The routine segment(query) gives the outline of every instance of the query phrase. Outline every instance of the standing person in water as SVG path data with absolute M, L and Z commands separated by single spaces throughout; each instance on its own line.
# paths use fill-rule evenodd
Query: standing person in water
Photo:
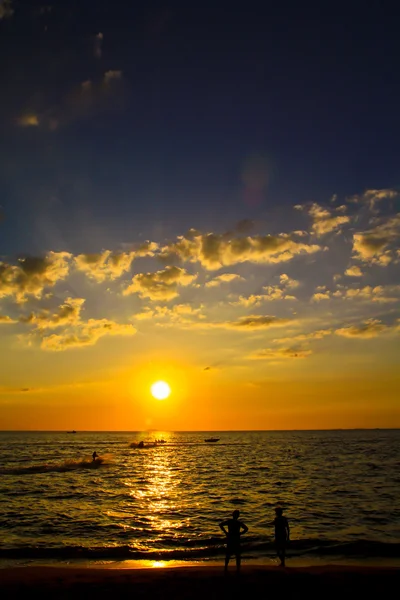
M 225 534 L 227 538 L 227 543 L 225 561 L 225 572 L 227 572 L 230 557 L 234 554 L 236 558 L 236 564 L 237 572 L 239 572 L 241 563 L 241 552 L 240 537 L 242 533 L 246 533 L 248 531 L 248 527 L 243 522 L 239 520 L 240 513 L 239 510 L 235 510 L 232 515 L 232 518 L 220 523 L 219 526 Z
M 275 544 L 278 558 L 280 559 L 280 566 L 285 566 L 286 550 L 287 543 L 289 540 L 290 535 L 290 531 L 289 524 L 287 518 L 283 514 L 283 509 L 280 507 L 276 507 L 275 512 L 276 516 L 273 522 L 275 530 Z
M 95 450 L 92 455 L 93 461 L 95 461 L 98 456 L 97 452 Z

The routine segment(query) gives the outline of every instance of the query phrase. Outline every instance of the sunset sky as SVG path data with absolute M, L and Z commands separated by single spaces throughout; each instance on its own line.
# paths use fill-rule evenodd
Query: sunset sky
M 79 430 L 164 430 L 301 429 L 400 427 L 400 145 L 400 41 L 397 22 L 384 6 L 348 3 L 330 15 L 323 5 L 312 3 L 238 3 L 225 10 L 222 3 L 157 3 L 76 1 L 51 3 L 0 0 L 0 429 Z M 163 401 L 152 398 L 149 387 L 159 379 L 171 385 L 171 395 Z

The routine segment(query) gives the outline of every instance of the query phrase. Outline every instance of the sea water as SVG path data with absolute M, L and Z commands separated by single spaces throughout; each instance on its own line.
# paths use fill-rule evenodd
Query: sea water
M 200 561 L 219 560 L 224 554 L 224 537 L 218 525 L 237 508 L 250 531 L 243 537 L 243 558 L 250 561 L 274 556 L 272 519 L 276 505 L 282 506 L 291 526 L 291 542 L 287 553 L 292 557 L 400 558 L 400 430 L 354 430 L 349 431 L 253 432 L 38 432 L 0 432 L 0 566 L 15 561 L 22 563 L 41 560 L 72 561 L 79 559 L 94 561 Z M 141 449 L 135 446 L 141 440 L 148 442 L 161 438 L 166 442 Z M 210 435 L 220 439 L 214 443 L 204 442 Z M 102 460 L 93 462 L 92 454 L 95 450 Z

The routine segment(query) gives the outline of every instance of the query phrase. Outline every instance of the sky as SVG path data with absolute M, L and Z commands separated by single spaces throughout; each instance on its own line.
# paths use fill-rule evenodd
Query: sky
M 0 430 L 129 430 L 140 431 L 371 428 L 399 427 L 400 237 L 400 45 L 398 17 L 383 3 L 322 5 L 312 2 L 250 3 L 168 3 L 77 0 L 44 4 L 32 1 L 0 0 Z M 162 401 L 153 398 L 149 388 L 158 379 L 169 383 L 172 395 Z

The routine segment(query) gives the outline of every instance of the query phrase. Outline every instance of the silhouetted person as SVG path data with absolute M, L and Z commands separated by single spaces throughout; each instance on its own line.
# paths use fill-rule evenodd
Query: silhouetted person
M 138 448 L 144 448 L 144 442 L 142 441 L 141 440 L 138 444 Z
M 290 531 L 289 524 L 287 518 L 283 516 L 283 509 L 280 507 L 276 507 L 275 512 L 276 516 L 273 522 L 275 530 L 275 544 L 278 558 L 280 559 L 280 566 L 285 566 L 286 548 L 288 540 L 289 542 Z
M 239 520 L 240 513 L 239 510 L 235 510 L 232 515 L 233 518 L 227 520 L 220 523 L 219 526 L 227 537 L 227 543 L 225 561 L 225 573 L 227 570 L 230 558 L 234 554 L 236 558 L 236 563 L 237 571 L 240 571 L 241 557 L 241 550 L 240 537 L 242 532 L 245 533 L 248 531 L 248 527 L 243 522 Z
M 95 450 L 92 455 L 93 461 L 95 461 L 98 456 L 97 452 Z

